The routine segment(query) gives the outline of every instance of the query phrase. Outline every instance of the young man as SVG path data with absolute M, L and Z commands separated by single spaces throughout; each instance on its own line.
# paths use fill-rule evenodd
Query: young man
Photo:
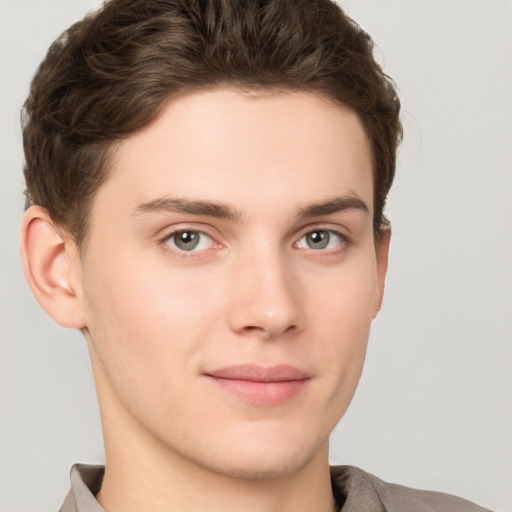
M 24 135 L 28 208 L 22 226 L 22 253 L 26 277 L 41 307 L 61 325 L 83 331 L 90 353 L 100 406 L 105 443 L 106 468 L 77 466 L 72 471 L 72 489 L 61 511 L 224 510 L 228 507 L 257 511 L 483 510 L 457 497 L 389 485 L 353 467 L 328 468 L 328 436 L 350 403 L 361 373 L 371 321 L 378 314 L 384 290 L 390 231 L 382 210 L 394 176 L 396 148 L 400 138 L 399 103 L 392 84 L 373 59 L 371 39 L 328 0 L 292 1 L 204 1 L 110 0 L 102 9 L 72 27 L 51 47 L 34 80 L 25 108 Z

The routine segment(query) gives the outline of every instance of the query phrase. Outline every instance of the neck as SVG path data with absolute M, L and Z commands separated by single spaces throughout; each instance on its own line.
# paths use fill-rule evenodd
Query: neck
M 203 467 L 182 457 L 143 432 L 120 428 L 103 421 L 106 457 L 105 474 L 102 487 L 96 498 L 107 512 L 143 512 L 149 510 L 153 512 L 190 512 L 200 510 L 215 512 L 230 510 L 243 510 L 249 512 L 332 512 L 335 508 L 331 485 L 328 458 L 328 442 L 324 443 L 310 460 L 297 470 L 263 478 L 240 478 Z

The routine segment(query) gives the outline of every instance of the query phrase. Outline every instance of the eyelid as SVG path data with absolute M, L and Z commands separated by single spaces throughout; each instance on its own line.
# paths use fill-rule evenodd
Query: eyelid
M 194 247 L 190 249 L 190 251 L 177 247 L 177 240 L 182 235 L 186 233 L 198 235 L 197 246 L 199 247 L 204 244 L 204 237 L 210 242 L 205 242 L 209 245 L 213 245 L 214 241 L 209 235 L 203 232 L 194 230 L 180 230 L 172 233 L 165 239 L 165 243 L 171 245 L 174 249 L 178 250 L 182 250 L 185 252 L 196 252 L 203 251 L 209 248 L 198 248 Z
M 298 232 L 298 239 L 309 233 L 316 231 L 329 231 L 337 234 L 344 239 L 349 240 L 349 235 L 347 232 L 348 230 L 339 225 L 335 225 L 328 223 L 319 223 L 317 224 L 309 224 L 301 228 Z
M 204 223 L 184 222 L 179 222 L 165 227 L 158 230 L 157 234 L 155 235 L 159 242 L 163 241 L 178 233 L 187 231 L 201 233 L 206 235 L 216 241 L 221 237 L 220 236 L 215 228 L 210 225 Z
M 317 253 L 330 253 L 332 254 L 346 249 L 351 242 L 350 238 L 340 226 L 335 226 L 323 224 L 319 224 L 317 225 L 309 225 L 301 229 L 299 236 L 295 238 L 293 246 L 301 250 L 310 251 Z M 316 231 L 324 231 L 332 233 L 339 237 L 340 242 L 336 248 L 326 249 L 317 249 L 298 247 L 298 245 L 305 236 Z
M 201 224 L 200 226 L 187 223 L 175 225 L 161 230 L 164 235 L 159 236 L 157 242 L 164 252 L 172 253 L 173 257 L 184 258 L 195 258 L 202 257 L 212 249 L 218 249 L 224 246 L 220 243 L 219 243 L 216 236 L 210 233 L 212 230 L 207 225 Z M 211 241 L 211 246 L 204 249 L 185 251 L 173 246 L 168 243 L 169 239 L 178 234 L 184 232 L 193 232 L 208 237 Z

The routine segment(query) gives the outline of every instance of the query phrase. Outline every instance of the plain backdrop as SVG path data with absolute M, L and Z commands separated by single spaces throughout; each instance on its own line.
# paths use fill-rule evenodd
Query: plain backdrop
M 387 210 L 394 227 L 386 299 L 371 335 L 366 367 L 353 403 L 331 438 L 331 462 L 356 465 L 388 481 L 458 494 L 496 511 L 512 511 L 512 3 L 504 0 L 341 0 L 342 5 L 376 40 L 379 58 L 397 83 L 402 98 L 405 139 L 400 155 L 397 179 Z M 99 417 L 85 344 L 80 334 L 54 325 L 39 308 L 24 281 L 18 254 L 18 232 L 23 209 L 22 156 L 19 115 L 31 78 L 51 41 L 98 2 L 89 0 L 0 0 L 0 147 L 1 397 L 0 511 L 4 512 L 57 511 L 69 486 L 68 471 L 73 462 L 102 463 L 103 455 Z

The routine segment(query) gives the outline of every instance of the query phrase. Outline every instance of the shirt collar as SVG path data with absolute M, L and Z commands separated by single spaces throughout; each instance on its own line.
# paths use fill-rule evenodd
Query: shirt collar
M 104 473 L 104 467 L 96 465 L 76 464 L 71 469 L 70 475 L 71 483 L 71 489 L 66 498 L 59 512 L 105 512 L 95 498 L 95 494 L 100 491 Z

